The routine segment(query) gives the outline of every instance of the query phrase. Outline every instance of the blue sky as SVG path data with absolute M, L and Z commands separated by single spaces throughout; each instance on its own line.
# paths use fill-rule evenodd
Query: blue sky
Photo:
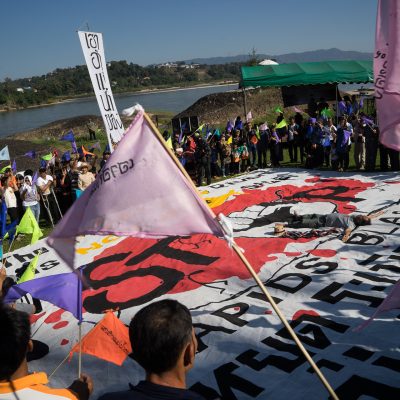
M 91 31 L 103 32 L 106 60 L 124 60 L 142 65 L 201 57 L 225 56 L 249 53 L 254 46 L 258 53 L 280 54 L 336 47 L 343 50 L 373 51 L 377 0 L 206 0 L 31 0 L 1 1 L 0 36 L 0 82 L 6 77 L 18 78 L 44 74 L 55 69 L 85 64 L 77 33 L 77 29 L 86 30 L 87 22 Z

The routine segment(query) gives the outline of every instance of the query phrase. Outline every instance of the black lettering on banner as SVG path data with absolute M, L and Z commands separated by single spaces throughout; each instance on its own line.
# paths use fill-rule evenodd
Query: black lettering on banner
M 334 270 L 339 266 L 336 262 L 331 262 L 323 260 L 319 258 L 311 258 L 313 259 L 303 260 L 301 261 L 295 265 L 295 268 L 303 270 L 304 269 L 316 268 L 321 267 L 326 267 L 326 268 L 319 270 L 312 271 L 313 273 L 318 274 L 324 274 L 329 273 Z M 310 263 L 316 262 L 314 261 L 318 261 L 315 263 L 310 265 Z
M 191 265 L 198 265 L 207 266 L 211 264 L 219 259 L 219 257 L 213 257 L 192 252 L 184 250 L 174 248 L 170 246 L 178 237 L 170 237 L 160 240 L 153 245 L 139 254 L 129 259 L 126 263 L 127 266 L 135 265 L 144 261 L 148 258 L 156 254 L 158 254 L 171 259 L 178 260 Z
M 324 349 L 332 344 L 329 339 L 318 325 L 339 333 L 344 333 L 349 327 L 349 325 L 341 324 L 323 317 L 313 315 L 303 314 L 294 321 L 289 322 L 294 331 L 298 326 L 304 322 L 312 322 L 304 325 L 298 332 L 297 335 L 303 343 L 318 349 Z M 292 340 L 286 328 L 283 328 L 275 334 L 286 339 Z M 311 333 L 313 337 L 308 336 Z
M 400 398 L 400 388 L 391 386 L 378 382 L 359 376 L 353 375 L 345 382 L 334 390 L 340 399 L 358 399 L 365 396 L 372 397 L 378 399 L 393 399 Z
M 371 364 L 378 366 L 379 366 L 390 369 L 397 372 L 400 372 L 400 360 L 398 359 L 393 358 L 385 356 L 381 356 Z
M 59 265 L 60 263 L 59 261 L 55 260 L 50 260 L 45 262 L 41 264 L 40 265 L 40 269 L 45 271 L 53 268 Z
M 49 251 L 47 248 L 43 247 L 42 248 L 34 250 L 33 252 L 25 254 L 13 254 L 13 256 L 17 261 L 21 263 L 30 262 L 39 252 L 39 250 L 42 254 L 50 252 Z
M 261 360 L 256 360 L 254 357 L 260 353 L 254 350 L 249 350 L 239 355 L 236 359 L 240 362 L 258 371 L 269 365 L 273 366 L 287 373 L 291 373 L 297 368 L 306 362 L 306 359 L 296 344 L 287 343 L 271 337 L 268 337 L 262 340 L 262 343 L 276 350 L 280 353 L 289 353 L 295 356 L 295 359 L 286 358 L 281 355 L 269 355 Z M 315 353 L 309 351 L 311 358 Z
M 239 368 L 239 366 L 231 362 L 223 365 L 214 370 L 215 379 L 216 379 L 221 395 L 222 399 L 231 399 L 233 400 L 237 398 L 232 390 L 233 389 L 237 390 L 251 397 L 256 397 L 266 389 L 258 386 L 252 382 L 232 373 L 234 371 Z
M 376 254 L 372 254 L 372 255 L 368 257 L 369 258 L 360 262 L 357 263 L 360 265 L 367 265 L 374 262 L 381 257 L 382 257 L 382 255 Z
M 386 218 L 380 218 L 379 220 L 385 223 L 394 224 L 400 226 L 400 217 L 388 217 L 390 218 L 384 217 Z
M 118 307 L 121 310 L 146 303 L 169 292 L 178 282 L 184 278 L 184 273 L 175 269 L 154 265 L 147 268 L 142 268 L 124 273 L 117 276 L 109 276 L 100 281 L 92 281 L 85 268 L 84 275 L 88 280 L 88 284 L 93 287 L 105 287 L 105 290 L 97 294 L 85 298 L 83 305 L 88 312 L 96 314 L 102 313 L 105 309 L 114 309 Z M 128 279 L 136 277 L 147 277 L 151 276 L 159 278 L 159 285 L 140 297 L 134 297 L 125 301 L 118 301 L 114 303 L 107 299 L 108 288 Z
M 374 352 L 363 348 L 358 346 L 354 346 L 344 352 L 343 354 L 345 357 L 349 357 L 361 361 L 365 361 L 375 354 L 374 353 Z
M 316 199 L 326 199 L 331 201 L 346 202 L 359 202 L 363 200 L 356 197 L 344 196 L 340 195 L 348 193 L 349 188 L 342 186 L 328 186 L 323 188 L 322 189 L 325 194 L 317 193 L 321 191 L 321 188 L 312 188 L 296 193 L 292 196 L 284 197 L 287 201 L 291 200 L 295 200 L 300 201 L 304 198 L 311 199 L 315 198 Z M 315 194 L 312 192 L 318 192 Z
M 378 275 L 374 275 L 367 273 L 361 272 L 357 272 L 353 275 L 363 279 L 368 280 L 373 282 L 386 283 L 392 284 L 396 283 L 396 280 L 385 278 Z
M 241 302 L 237 303 L 225 306 L 222 308 L 211 313 L 211 315 L 214 315 L 223 318 L 229 322 L 235 325 L 240 327 L 244 326 L 249 322 L 245 320 L 240 318 L 238 318 L 242 315 L 249 309 L 249 305 L 245 303 Z M 225 312 L 225 310 L 230 309 L 236 309 L 234 308 L 238 308 L 237 312 L 233 313 L 229 313 Z
M 344 368 L 344 365 L 328 360 L 324 359 L 321 359 L 317 361 L 316 364 L 320 369 L 324 368 L 337 372 Z M 315 373 L 314 369 L 311 367 L 307 369 L 307 372 L 311 373 Z
M 356 299 L 362 301 L 369 302 L 369 307 L 378 307 L 383 299 L 353 292 L 345 289 L 334 295 L 333 294 L 345 285 L 337 282 L 334 282 L 311 297 L 317 300 L 326 302 L 330 304 L 335 304 L 342 300 L 346 298 Z
M 276 278 L 267 282 L 267 286 L 273 288 L 281 290 L 293 294 L 301 290 L 311 282 L 312 278 L 306 275 L 298 273 L 286 273 L 288 274 L 283 274 Z M 300 279 L 296 286 L 291 285 L 289 287 L 280 281 L 286 281 L 290 284 L 296 279 Z
M 371 271 L 375 271 L 386 270 L 392 272 L 396 274 L 400 274 L 400 267 L 398 266 L 396 266 L 400 264 L 398 262 L 397 264 L 397 265 L 385 264 L 376 263 L 373 267 L 370 268 Z M 391 259 L 392 257 L 392 256 L 388 258 Z
M 384 238 L 380 236 L 376 235 L 370 235 L 359 232 L 355 232 L 357 233 L 352 234 L 350 238 L 347 242 L 349 244 L 368 245 L 375 246 L 383 242 Z
M 212 332 L 222 332 L 227 334 L 231 334 L 236 332 L 236 330 L 229 329 L 221 326 L 212 326 L 207 324 L 201 323 L 193 323 L 193 327 L 195 328 L 196 332 L 196 337 L 198 341 L 198 351 L 199 353 L 208 348 L 208 346 L 203 342 L 202 338 Z M 202 331 L 200 332 L 197 330 L 201 329 Z
M 268 303 L 269 305 L 269 302 L 266 297 L 264 293 L 252 291 L 253 292 L 248 293 L 247 296 L 248 297 L 263 301 Z M 276 304 L 278 304 L 283 300 L 279 298 L 272 296 L 272 297 Z
M 197 382 L 189 388 L 192 391 L 197 393 L 205 399 L 208 400 L 217 400 L 222 399 L 220 395 L 216 390 L 205 385 L 200 382 Z

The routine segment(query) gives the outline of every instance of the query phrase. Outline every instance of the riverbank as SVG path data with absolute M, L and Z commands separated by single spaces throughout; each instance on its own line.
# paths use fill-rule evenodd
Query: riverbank
M 128 96 L 138 94 L 143 95 L 147 94 L 160 93 L 165 93 L 177 91 L 183 91 L 188 90 L 209 88 L 216 87 L 223 87 L 240 83 L 236 81 L 217 81 L 209 83 L 182 87 L 183 86 L 177 86 L 162 88 L 157 88 L 143 89 L 131 91 L 114 93 L 115 98 Z M 56 100 L 49 103 L 28 106 L 26 107 L 10 107 L 6 109 L 0 109 L 0 113 L 14 112 L 18 111 L 38 108 L 57 105 L 58 104 L 63 104 L 80 100 L 86 100 L 94 99 L 96 95 L 87 95 L 64 98 L 61 100 Z

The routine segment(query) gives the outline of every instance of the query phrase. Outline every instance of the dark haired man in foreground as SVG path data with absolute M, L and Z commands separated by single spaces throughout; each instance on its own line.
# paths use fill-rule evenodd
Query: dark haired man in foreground
M 129 332 L 132 349 L 132 356 L 146 372 L 146 380 L 126 391 L 105 394 L 98 400 L 139 400 L 164 399 L 199 400 L 204 399 L 197 394 L 186 389 L 186 374 L 193 367 L 195 355 L 197 348 L 197 341 L 195 336 L 190 313 L 185 306 L 174 300 L 163 300 L 151 304 L 143 308 L 135 315 L 130 324 Z
M 46 374 L 42 372 L 38 373 L 29 373 L 26 356 L 28 351 L 32 351 L 32 346 L 29 315 L 0 303 L 0 400 L 18 399 L 19 400 L 52 400 L 87 400 L 93 389 L 93 385 L 91 380 L 88 376 L 82 375 L 80 379 L 75 381 L 68 389 L 54 389 L 47 386 L 48 380 Z

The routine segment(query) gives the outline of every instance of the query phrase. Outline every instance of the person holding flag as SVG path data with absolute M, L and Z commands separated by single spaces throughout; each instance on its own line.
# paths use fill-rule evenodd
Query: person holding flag
M 45 399 L 72 400 L 88 400 L 93 390 L 93 383 L 89 376 L 82 374 L 80 378 L 72 383 L 68 389 L 55 389 L 47 386 L 48 380 L 47 376 L 44 372 L 34 373 L 30 373 L 28 367 L 28 355 L 33 349 L 33 344 L 31 338 L 31 326 L 28 314 L 14 309 L 6 305 L 0 304 L 0 336 L 2 339 L 0 342 L 0 400 L 14 398 L 20 400 Z
M 37 222 L 39 223 L 40 212 L 39 195 L 37 191 L 36 186 L 32 184 L 32 176 L 27 174 L 24 178 L 24 183 L 20 189 L 20 193 L 24 210 L 30 208 Z

